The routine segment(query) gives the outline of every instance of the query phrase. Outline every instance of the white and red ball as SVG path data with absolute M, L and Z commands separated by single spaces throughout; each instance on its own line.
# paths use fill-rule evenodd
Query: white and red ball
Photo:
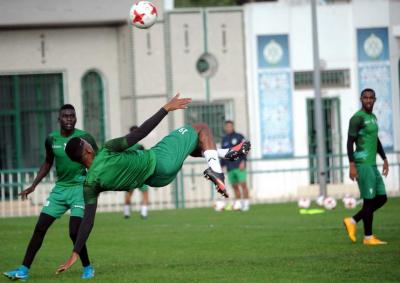
M 323 202 L 323 204 L 324 208 L 328 210 L 332 210 L 332 209 L 336 208 L 337 203 L 335 199 L 331 197 L 326 197 Z
M 157 9 L 154 4 L 148 1 L 139 1 L 132 5 L 132 6 L 130 10 L 130 24 L 131 24 L 138 28 L 145 29 L 149 28 L 150 27 L 156 22 L 157 18 Z
M 316 201 L 316 203 L 319 207 L 323 207 L 324 205 L 324 201 L 325 197 L 322 195 L 321 195 L 317 197 L 315 201 Z
M 214 210 L 218 212 L 221 212 L 225 210 L 225 202 L 222 200 L 217 200 L 214 205 Z
M 309 208 L 311 204 L 311 200 L 308 198 L 300 198 L 298 201 L 298 207 L 300 208 L 307 209 Z
M 347 197 L 344 197 L 342 201 L 343 201 L 343 204 L 346 209 L 352 209 L 356 207 L 357 205 L 357 200 L 353 197 L 349 196 L 345 196 Z

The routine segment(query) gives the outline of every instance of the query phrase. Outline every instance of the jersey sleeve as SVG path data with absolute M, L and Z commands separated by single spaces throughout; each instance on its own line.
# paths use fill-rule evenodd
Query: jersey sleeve
M 107 149 L 111 151 L 121 152 L 127 149 L 138 142 L 149 134 L 161 121 L 169 112 L 163 108 L 162 108 L 148 119 L 136 129 L 127 135 L 126 136 L 110 140 L 103 146 Z
M 49 136 L 48 136 L 45 141 L 46 157 L 46 161 L 50 163 L 51 162 L 52 162 L 54 158 L 54 154 L 52 148 L 52 138 Z
M 45 141 L 45 147 L 46 151 L 52 151 L 51 137 L 49 136 L 48 136 Z
M 361 128 L 362 124 L 362 117 L 358 116 L 353 116 L 350 120 L 349 124 L 348 135 L 348 136 L 357 137 L 359 129 Z
M 121 138 L 116 138 L 108 141 L 104 144 L 104 148 L 108 149 L 110 151 L 117 152 L 121 152 L 129 148 L 127 138 L 125 137 L 119 137 Z

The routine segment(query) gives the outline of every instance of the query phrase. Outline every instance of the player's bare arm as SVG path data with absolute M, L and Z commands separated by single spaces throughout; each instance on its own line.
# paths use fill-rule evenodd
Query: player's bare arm
M 85 209 L 84 216 L 80 226 L 77 239 L 72 253 L 70 257 L 64 264 L 60 265 L 56 272 L 56 274 L 62 273 L 72 266 L 76 262 L 79 257 L 79 253 L 85 244 L 94 225 L 95 216 L 97 208 L 97 203 L 93 204 L 86 204 Z
M 23 200 L 26 199 L 29 194 L 35 191 L 36 187 L 41 181 L 49 172 L 50 171 L 54 161 L 54 155 L 47 141 L 46 142 L 46 147 L 45 145 L 46 151 L 46 155 L 44 163 L 42 164 L 38 173 L 31 186 L 30 186 L 24 190 L 20 193 L 19 194 L 22 198 Z

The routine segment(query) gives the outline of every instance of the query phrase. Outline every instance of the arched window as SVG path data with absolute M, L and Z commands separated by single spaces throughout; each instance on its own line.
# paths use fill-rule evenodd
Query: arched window
M 84 130 L 88 132 L 95 138 L 97 143 L 101 144 L 104 143 L 105 138 L 104 121 L 104 108 L 103 89 L 103 85 L 102 80 L 100 76 L 97 72 L 93 71 L 89 71 L 83 76 L 82 81 L 82 94 L 83 102 L 84 124 Z

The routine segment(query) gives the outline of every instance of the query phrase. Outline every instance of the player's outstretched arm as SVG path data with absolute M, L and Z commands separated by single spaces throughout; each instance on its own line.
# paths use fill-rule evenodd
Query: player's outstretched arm
M 178 93 L 166 104 L 156 113 L 152 117 L 148 119 L 137 128 L 126 136 L 127 140 L 128 146 L 129 147 L 135 144 L 148 135 L 162 120 L 169 112 L 180 109 L 186 109 L 188 104 L 193 100 L 190 98 L 180 98 L 180 94 Z
M 69 268 L 78 260 L 79 254 L 86 242 L 94 225 L 95 216 L 97 207 L 97 203 L 92 204 L 86 204 L 85 207 L 84 216 L 80 226 L 76 242 L 75 243 L 73 251 L 69 259 L 57 269 L 56 273 L 58 274 L 64 272 Z
M 45 145 L 46 151 L 46 155 L 44 163 L 41 166 L 38 173 L 31 186 L 27 188 L 20 193 L 19 194 L 22 198 L 23 200 L 27 198 L 28 195 L 34 191 L 35 191 L 36 187 L 41 181 L 49 172 L 53 164 L 54 159 L 54 155 L 51 147 L 49 139 L 46 139 Z
M 135 144 L 148 135 L 162 120 L 168 113 L 168 112 L 180 109 L 186 109 L 188 104 L 192 101 L 191 98 L 179 98 L 180 94 L 179 93 L 173 97 L 173 98 L 151 117 L 148 119 L 136 129 L 124 137 L 111 140 L 106 143 L 105 146 L 109 150 L 118 152 L 123 151 Z

